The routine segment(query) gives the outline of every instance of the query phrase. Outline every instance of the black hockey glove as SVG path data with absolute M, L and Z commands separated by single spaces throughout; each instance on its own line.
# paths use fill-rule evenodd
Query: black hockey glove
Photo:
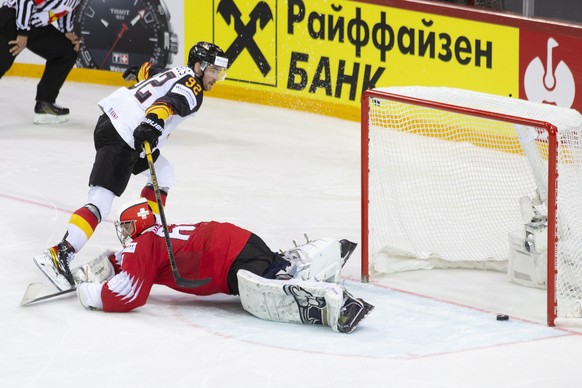
M 133 133 L 134 141 L 134 146 L 136 150 L 141 151 L 144 141 L 148 141 L 153 149 L 157 145 L 159 136 L 161 135 L 164 127 L 164 123 L 163 120 L 159 119 L 156 114 L 150 113 L 144 119 L 140 125 L 135 129 Z
M 131 66 L 123 72 L 122 76 L 125 81 L 137 81 L 137 76 L 140 69 L 140 66 Z

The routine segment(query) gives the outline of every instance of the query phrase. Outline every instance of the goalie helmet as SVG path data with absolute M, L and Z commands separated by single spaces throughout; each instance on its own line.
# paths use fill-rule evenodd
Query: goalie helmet
M 226 76 L 226 70 L 229 65 L 229 61 L 224 52 L 220 47 L 212 43 L 206 42 L 198 42 L 190 49 L 188 59 L 188 67 L 193 69 L 196 63 L 200 63 L 201 68 L 203 72 L 210 66 L 219 74 L 218 80 L 224 80 Z
M 124 247 L 128 241 L 134 239 L 142 233 L 142 232 L 156 223 L 156 219 L 154 214 L 146 199 L 144 197 L 120 207 L 117 218 L 114 222 L 118 238 Z

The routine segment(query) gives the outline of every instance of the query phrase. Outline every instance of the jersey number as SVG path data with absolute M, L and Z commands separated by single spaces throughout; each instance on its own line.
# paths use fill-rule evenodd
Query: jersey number
M 152 95 L 151 89 L 162 85 L 174 78 L 176 78 L 176 76 L 172 71 L 168 71 L 149 79 L 141 82 L 131 87 L 133 88 L 138 85 L 137 89 L 134 95 L 138 101 L 142 104 Z
M 197 83 L 194 77 L 189 77 L 185 84 L 187 87 L 191 88 L 194 94 L 194 95 L 198 95 L 202 90 L 202 89 L 201 85 Z
M 175 225 L 169 232 L 169 237 L 172 239 L 184 240 L 188 240 L 190 235 L 195 229 L 195 225 Z M 159 228 L 155 233 L 161 237 L 164 237 L 164 233 L 163 228 Z

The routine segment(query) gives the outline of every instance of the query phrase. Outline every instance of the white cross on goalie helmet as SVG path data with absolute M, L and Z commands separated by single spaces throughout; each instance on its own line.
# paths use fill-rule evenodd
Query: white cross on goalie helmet
M 142 232 L 156 223 L 155 216 L 145 197 L 123 205 L 120 209 L 117 217 L 114 223 L 118 237 L 122 245 L 125 246 L 128 240 L 132 240 L 139 236 Z

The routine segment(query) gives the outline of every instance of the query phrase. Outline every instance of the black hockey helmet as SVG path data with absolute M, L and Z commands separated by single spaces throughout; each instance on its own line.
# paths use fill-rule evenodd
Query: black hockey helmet
M 229 61 L 224 52 L 220 47 L 212 43 L 206 42 L 198 42 L 190 49 L 188 59 L 188 67 L 193 68 L 196 62 L 200 63 L 202 71 L 204 71 L 208 65 L 213 65 L 225 72 L 229 65 Z

